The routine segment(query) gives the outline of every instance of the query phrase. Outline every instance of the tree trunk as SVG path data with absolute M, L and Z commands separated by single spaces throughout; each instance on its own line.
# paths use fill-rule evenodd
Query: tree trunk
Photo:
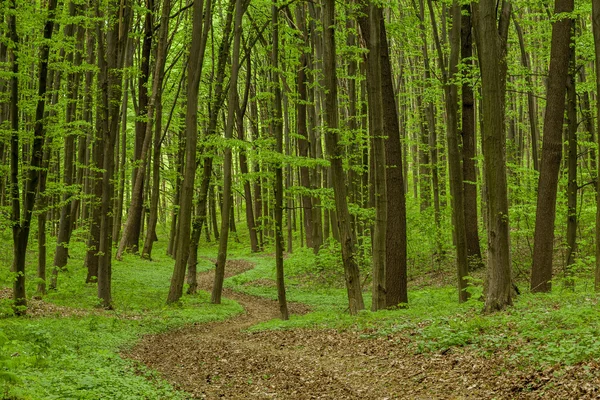
M 554 224 L 556 216 L 556 199 L 560 165 L 562 157 L 563 131 L 566 86 L 569 63 L 569 45 L 572 20 L 568 18 L 561 18 L 553 23 L 549 72 L 548 75 L 547 104 L 544 120 L 544 129 L 540 170 L 534 240 L 533 264 L 531 275 L 531 292 L 547 292 L 551 290 L 553 252 L 554 248 Z M 555 0 L 555 14 L 572 12 L 574 8 L 574 0 Z
M 98 295 L 104 308 L 112 308 L 112 292 L 111 288 L 112 272 L 112 238 L 114 182 L 114 153 L 120 119 L 120 109 L 122 92 L 123 70 L 128 39 L 126 34 L 129 30 L 132 14 L 131 3 L 126 0 L 122 0 L 118 3 L 111 3 L 117 9 L 111 17 L 116 19 L 109 27 L 107 35 L 106 53 L 103 52 L 102 33 L 98 26 L 99 48 L 99 63 L 100 71 L 104 70 L 105 81 L 98 81 L 104 86 L 98 89 L 105 91 L 104 117 L 108 122 L 108 129 L 104 131 L 103 140 L 103 164 L 104 170 L 102 182 L 102 199 L 99 250 L 100 251 L 98 267 Z
M 187 265 L 188 269 L 187 279 L 189 286 L 188 293 L 195 293 L 197 285 L 196 269 L 197 263 L 197 251 L 203 225 L 206 218 L 206 206 L 208 190 L 210 184 L 213 168 L 213 156 L 209 153 L 204 159 L 201 184 L 197 202 L 198 202 L 197 208 L 198 212 L 193 221 L 191 239 Z M 208 127 L 207 131 L 209 135 L 215 135 L 221 108 L 224 101 L 224 88 L 225 71 L 229 54 L 231 29 L 233 21 L 232 14 L 235 0 L 230 0 L 228 11 L 218 58 L 217 73 L 215 81 L 215 91 L 210 112 Z M 210 153 L 210 151 L 205 148 L 205 152 Z M 206 39 L 208 34 L 205 30 Z
M 189 254 L 191 219 L 194 185 L 196 170 L 197 122 L 197 117 L 199 86 L 201 76 L 207 36 L 203 31 L 210 29 L 212 8 L 212 0 L 206 0 L 206 8 L 204 12 L 204 2 L 199 0 L 193 6 L 193 18 L 192 41 L 190 49 L 190 59 L 188 63 L 187 101 L 186 110 L 186 131 L 184 169 L 184 174 L 180 197 L 180 207 L 178 217 L 178 234 L 177 247 L 175 253 L 176 260 L 168 296 L 167 303 L 172 303 L 178 301 L 182 295 L 186 266 Z M 202 22 L 203 15 L 206 19 Z
M 284 266 L 283 253 L 284 249 L 283 222 L 283 170 L 282 161 L 277 161 L 274 166 L 275 172 L 274 195 L 275 193 L 275 245 L 276 275 L 278 299 L 281 320 L 289 320 L 289 315 L 287 305 L 284 277 Z M 278 70 L 279 66 L 279 29 L 277 0 L 273 0 L 272 5 L 272 18 L 271 23 L 273 32 L 272 35 L 272 50 L 271 65 L 273 69 L 272 74 L 272 82 L 274 94 L 274 100 L 273 109 L 275 114 L 272 123 L 272 128 L 276 141 L 276 147 L 275 151 L 283 156 L 283 120 L 281 86 Z
M 44 43 L 41 47 L 38 86 L 38 98 L 36 107 L 34 129 L 34 137 L 31 152 L 29 168 L 24 186 L 23 216 L 21 210 L 19 190 L 19 69 L 19 61 L 18 57 L 19 43 L 16 20 L 16 1 L 10 1 L 9 7 L 12 11 L 8 19 L 8 34 L 13 47 L 10 52 L 12 69 L 10 99 L 11 137 L 11 177 L 12 213 L 11 218 L 13 225 L 13 259 L 12 270 L 16 275 L 13 286 L 13 307 L 16 315 L 25 315 L 26 311 L 25 265 L 27 245 L 29 240 L 30 226 L 37 193 L 43 154 L 42 148 L 45 135 L 44 118 L 45 102 L 47 86 L 49 50 L 54 24 L 55 11 L 57 6 L 57 0 L 49 0 L 48 5 L 48 17 L 44 26 Z
M 362 32 L 369 51 L 367 55 L 367 73 L 366 78 L 369 109 L 369 131 L 371 138 L 373 157 L 373 165 L 375 201 L 375 220 L 372 245 L 373 249 L 372 266 L 372 297 L 371 310 L 376 311 L 386 307 L 386 236 L 388 199 L 386 189 L 386 156 L 384 139 L 383 104 L 381 71 L 382 51 L 380 42 L 382 34 L 380 22 L 383 17 L 381 8 L 371 4 L 363 4 L 363 12 L 368 16 L 359 19 Z
M 482 144 L 487 192 L 486 200 L 488 224 L 488 269 L 485 302 L 485 312 L 491 312 L 503 309 L 512 304 L 511 287 L 511 270 L 509 238 L 508 204 L 505 145 L 506 136 L 505 127 L 505 107 L 507 26 L 509 21 L 510 2 L 506 1 L 502 5 L 500 20 L 496 21 L 496 0 L 482 0 L 478 3 L 472 3 L 473 15 L 481 74 L 482 94 L 482 113 L 483 119 Z
M 473 271 L 483 267 L 478 229 L 477 192 L 477 179 L 475 159 L 476 155 L 476 127 L 473 88 L 469 82 L 464 82 L 462 86 L 462 146 L 464 209 L 464 214 L 469 270 Z M 472 56 L 472 48 L 471 9 L 470 5 L 464 5 L 462 9 L 461 24 L 461 54 L 462 62 L 469 66 L 473 65 Z
M 221 228 L 217 261 L 214 283 L 211 298 L 211 302 L 215 304 L 221 304 L 222 287 L 224 278 L 230 223 L 230 214 L 232 211 L 232 194 L 231 190 L 232 182 L 232 148 L 228 145 L 224 148 L 223 181 L 223 206 L 221 216 Z M 228 96 L 228 107 L 227 120 L 225 128 L 225 139 L 232 139 L 235 119 L 237 91 L 237 86 L 239 71 L 239 65 L 240 47 L 242 31 L 242 18 L 245 11 L 242 4 L 242 0 L 236 0 L 235 7 L 235 14 L 231 68 L 230 82 Z
M 326 89 L 325 102 L 325 118 L 327 131 L 325 135 L 326 146 L 331 165 L 334 187 L 334 194 L 341 240 L 342 258 L 344 264 L 346 285 L 348 296 L 350 313 L 354 315 L 364 308 L 358 267 L 355 257 L 355 246 L 350 223 L 350 217 L 348 209 L 346 189 L 346 181 L 342 163 L 343 149 L 339 142 L 337 99 L 336 52 L 334 29 L 335 29 L 335 0 L 326 0 L 324 9 L 323 22 L 323 56 L 324 85 Z
M 456 249 L 459 303 L 468 300 L 469 294 L 466 290 L 468 283 L 466 279 L 468 274 L 467 246 L 466 237 L 463 189 L 463 179 L 461 165 L 461 156 L 459 148 L 458 113 L 458 100 L 457 85 L 453 82 L 458 72 L 458 63 L 459 59 L 461 11 L 458 1 L 454 0 L 451 8 L 452 20 L 452 26 L 450 34 L 450 56 L 448 68 L 448 72 L 444 74 L 445 80 L 447 133 L 449 173 L 452 209 L 452 216 L 454 240 Z
M 539 129 L 537 109 L 537 101 L 533 91 L 533 84 L 530 73 L 525 73 L 525 81 L 528 87 L 527 96 L 531 139 L 531 147 L 534 170 L 540 172 L 538 151 L 539 147 Z M 526 71 L 531 71 L 531 63 L 529 54 L 526 52 L 523 32 L 521 27 L 513 13 L 513 18 L 512 18 L 518 38 L 521 56 L 521 61 L 522 65 Z
M 244 178 L 243 182 L 246 218 L 250 241 L 251 251 L 258 252 L 258 239 L 254 214 L 250 181 L 248 177 L 249 171 L 247 158 L 245 148 L 241 147 L 239 151 L 239 159 L 240 171 Z M 246 71 L 247 69 L 246 83 L 244 97 L 240 105 L 237 106 L 236 115 L 238 135 L 238 139 L 245 140 L 244 115 L 247 107 L 250 89 L 252 74 L 250 53 L 247 55 Z
M 574 289 L 575 282 L 572 270 L 578 250 L 577 245 L 577 195 L 578 191 L 577 176 L 578 147 L 577 136 L 578 125 L 577 114 L 576 72 L 577 72 L 575 49 L 575 29 L 572 29 L 573 36 L 571 37 L 570 52 L 570 66 L 567 80 L 566 97 L 567 135 L 568 147 L 567 164 L 568 168 L 567 201 L 568 212 L 567 219 L 567 252 L 565 270 L 565 282 L 566 286 Z
M 117 260 L 121 260 L 123 252 L 130 246 L 131 252 L 136 252 L 139 244 L 139 228 L 136 233 L 140 215 L 143 219 L 143 184 L 147 160 L 150 154 L 150 147 L 156 111 L 161 113 L 162 91 L 166 58 L 169 23 L 169 16 L 171 8 L 171 0 L 164 0 L 162 8 L 155 58 L 155 69 L 153 75 L 152 93 L 148 103 L 147 114 L 146 129 L 132 197 L 123 233 L 116 256 Z M 160 152 L 160 140 L 161 134 L 160 127 L 161 116 L 157 116 L 157 123 L 158 129 L 155 133 L 155 149 L 158 147 Z M 154 230 L 156 226 L 156 218 L 154 218 L 154 225 L 149 228 L 146 237 L 146 244 L 154 241 Z M 158 176 L 154 177 L 154 187 L 158 190 Z M 154 207 L 155 213 L 158 205 L 158 197 L 155 197 Z M 160 163 L 157 171 L 155 167 L 155 175 L 160 171 Z M 157 155 L 155 150 L 155 159 Z
M 592 22 L 594 42 L 595 58 L 596 82 L 596 91 L 597 95 L 600 94 L 600 72 L 600 0 L 592 0 Z M 598 179 L 598 171 L 595 171 L 597 176 L 596 183 L 596 226 L 595 237 L 596 247 L 595 251 L 596 255 L 595 282 L 595 290 L 600 292 L 600 194 L 600 179 Z M 597 105 L 596 116 L 598 144 L 600 148 L 600 104 Z

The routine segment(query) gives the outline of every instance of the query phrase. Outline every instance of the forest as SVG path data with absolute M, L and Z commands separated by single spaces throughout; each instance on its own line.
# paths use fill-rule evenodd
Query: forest
M 233 399 L 600 398 L 600 183 L 598 179 L 600 131 L 600 0 L 178 0 L 0 0 L 0 397 L 4 399 Z

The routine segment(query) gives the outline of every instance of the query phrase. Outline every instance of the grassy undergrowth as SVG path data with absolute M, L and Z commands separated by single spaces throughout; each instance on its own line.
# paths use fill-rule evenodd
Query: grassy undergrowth
M 84 284 L 86 271 L 83 267 L 84 246 L 76 243 L 72 245 L 68 271 L 60 274 L 57 291 L 49 293 L 43 300 L 56 306 L 48 308 L 41 317 L 16 318 L 11 316 L 10 300 L 0 300 L 0 398 L 19 399 L 185 399 L 185 394 L 177 391 L 150 371 L 132 361 L 121 358 L 119 353 L 130 348 L 145 334 L 161 332 L 187 324 L 225 319 L 242 311 L 237 303 L 225 299 L 220 306 L 210 304 L 210 294 L 202 292 L 196 296 L 184 296 L 181 302 L 172 306 L 165 305 L 174 263 L 165 253 L 162 243 L 158 241 L 154 261 L 143 260 L 136 256 L 126 256 L 123 262 L 113 261 L 113 292 L 115 311 L 97 310 L 96 286 Z M 10 277 L 4 268 L 0 280 L 0 288 L 10 286 Z M 28 294 L 34 294 L 35 278 L 28 275 Z M 28 271 L 35 272 L 35 257 L 29 257 Z M 199 270 L 212 268 L 211 262 L 200 262 Z M 2 262 L 6 265 L 8 248 L 2 248 Z

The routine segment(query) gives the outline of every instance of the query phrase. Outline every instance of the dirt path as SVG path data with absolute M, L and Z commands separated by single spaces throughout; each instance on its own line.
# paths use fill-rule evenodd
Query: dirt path
M 193 326 L 159 335 L 147 336 L 127 355 L 158 371 L 176 387 L 186 391 L 192 398 L 225 399 L 479 399 L 599 398 L 600 394 L 599 364 L 580 365 L 558 372 L 551 369 L 540 371 L 520 370 L 495 357 L 485 359 L 470 353 L 455 353 L 416 355 L 407 345 L 407 339 L 393 336 L 365 339 L 360 333 L 314 330 L 273 331 L 254 333 L 243 332 L 244 329 L 256 323 L 278 317 L 276 302 L 236 293 L 226 290 L 224 295 L 239 302 L 247 310 L 244 314 L 223 322 Z M 227 270 L 231 276 L 253 267 L 249 262 L 239 261 L 228 261 Z M 200 274 L 200 287 L 206 290 L 212 285 L 212 273 Z M 306 306 L 291 304 L 291 313 L 307 312 Z

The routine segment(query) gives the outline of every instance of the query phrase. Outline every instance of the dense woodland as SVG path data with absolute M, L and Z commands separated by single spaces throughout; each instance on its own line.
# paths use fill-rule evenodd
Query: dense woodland
M 600 0 L 478 0 L 296 1 L 236 0 L 0 0 L 0 385 L 0 397 L 10 399 L 91 398 L 298 398 L 298 393 L 320 393 L 326 398 L 473 398 L 597 398 L 600 382 L 597 304 L 600 287 L 599 105 L 600 73 Z M 219 325 L 207 324 L 244 312 L 248 315 Z M 310 333 L 277 329 L 316 328 Z M 359 380 L 347 371 L 368 371 Z M 287 350 L 273 355 L 272 346 Z
M 406 278 L 412 266 L 454 265 L 459 302 L 469 299 L 470 273 L 485 268 L 485 311 L 492 312 L 510 306 L 519 289 L 515 282 L 529 282 L 531 292 L 547 292 L 557 280 L 570 287 L 595 275 L 597 289 L 600 285 L 600 248 L 597 199 L 598 66 L 600 62 L 600 2 L 482 0 L 478 3 L 424 0 L 377 2 L 206 0 L 87 1 L 83 0 L 9 0 L 1 2 L 0 82 L 1 228 L 13 237 L 14 313 L 26 314 L 28 297 L 61 290 L 61 274 L 70 268 L 69 253 L 72 241 L 86 241 L 87 282 L 96 284 L 102 307 L 111 308 L 112 264 L 129 252 L 152 260 L 156 241 L 165 241 L 174 264 L 167 304 L 197 291 L 196 272 L 198 247 L 202 240 L 219 242 L 211 302 L 220 303 L 229 242 L 247 241 L 253 252 L 274 252 L 281 318 L 287 319 L 284 255 L 304 246 L 314 250 L 335 249 L 343 266 L 350 314 L 364 309 L 363 288 L 372 287 L 372 311 L 409 303 Z

